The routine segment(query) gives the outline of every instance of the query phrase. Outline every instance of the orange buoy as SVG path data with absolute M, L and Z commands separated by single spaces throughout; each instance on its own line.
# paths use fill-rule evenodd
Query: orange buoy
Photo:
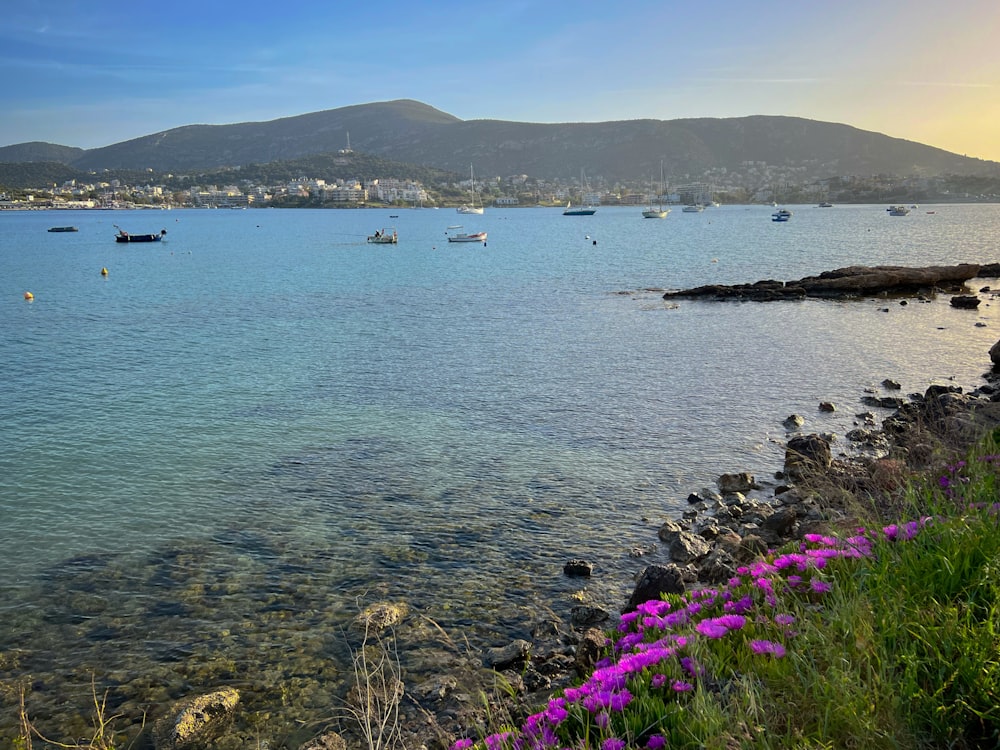
M 33 295 L 30 291 L 26 291 L 25 293 L 24 291 L 24 299 L 29 301 L 33 300 Z
M 106 267 L 102 267 L 101 271 L 101 275 L 103 276 L 107 276 L 108 275 L 108 271 Z

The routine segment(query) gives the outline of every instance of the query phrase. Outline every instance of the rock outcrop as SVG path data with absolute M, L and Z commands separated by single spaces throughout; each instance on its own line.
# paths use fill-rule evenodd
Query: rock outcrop
M 906 295 L 941 291 L 956 292 L 966 291 L 965 283 L 979 274 L 981 266 L 973 264 L 960 264 L 951 266 L 904 267 L 900 266 L 851 266 L 792 281 L 763 280 L 750 284 L 724 285 L 708 285 L 677 291 L 668 291 L 663 295 L 663 299 L 692 298 L 726 300 L 771 301 L 811 297 L 824 298 L 852 298 L 870 296 Z

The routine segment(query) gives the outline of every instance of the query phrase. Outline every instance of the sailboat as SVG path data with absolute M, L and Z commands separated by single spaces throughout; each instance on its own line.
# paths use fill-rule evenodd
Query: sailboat
M 567 202 L 567 205 L 563 212 L 563 215 L 574 216 L 592 215 L 596 213 L 597 208 L 592 206 L 572 208 L 571 202 Z M 583 170 L 581 168 L 581 191 L 586 192 L 588 187 L 585 181 Z
M 671 209 L 664 209 L 662 205 L 663 181 L 663 165 L 661 159 L 660 170 L 660 183 L 658 193 L 658 208 L 653 208 L 651 200 L 647 208 L 642 212 L 643 218 L 652 218 L 661 219 L 665 218 Z
M 457 213 L 462 214 L 473 214 L 480 215 L 484 214 L 484 208 L 479 202 L 475 187 L 473 167 L 470 164 L 470 176 L 472 184 L 472 192 L 473 198 L 472 205 L 465 204 L 457 208 Z

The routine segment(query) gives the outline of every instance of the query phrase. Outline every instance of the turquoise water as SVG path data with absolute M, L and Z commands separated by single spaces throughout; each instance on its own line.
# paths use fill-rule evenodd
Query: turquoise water
M 686 496 L 726 472 L 749 470 L 765 480 L 782 464 L 785 416 L 803 413 L 808 430 L 844 433 L 853 426 L 863 392 L 891 376 L 912 393 L 939 381 L 974 387 L 989 364 L 987 350 L 997 339 L 996 303 L 986 300 L 978 311 L 955 311 L 944 298 L 905 306 L 883 301 L 750 304 L 665 303 L 655 289 L 799 277 L 850 264 L 996 262 L 1000 205 L 947 205 L 916 208 L 908 217 L 889 217 L 882 206 L 797 207 L 790 223 L 772 223 L 768 207 L 727 206 L 655 221 L 641 219 L 641 208 L 602 208 L 593 217 L 563 217 L 558 209 L 488 209 L 483 217 L 458 216 L 453 210 L 12 212 L 0 214 L 0 363 L 0 562 L 0 678 L 38 680 L 37 705 L 54 720 L 69 721 L 57 705 L 96 672 L 107 677 L 127 708 L 176 697 L 186 686 L 246 681 L 258 686 L 258 709 L 284 689 L 262 677 L 290 664 L 313 675 L 344 663 L 337 635 L 364 600 L 397 599 L 479 648 L 525 635 L 541 606 L 564 618 L 580 598 L 616 610 L 628 596 L 634 575 L 663 554 L 630 555 L 655 543 L 658 524 L 684 509 Z M 274 721 L 291 723 L 328 705 L 331 676 Z M 114 223 L 134 233 L 169 231 L 163 244 L 115 244 Z M 490 232 L 487 246 L 446 243 L 448 225 Z M 590 582 L 563 578 L 562 564 L 578 556 L 596 563 Z M 398 246 L 368 246 L 365 236 L 386 225 L 398 228 Z M 79 233 L 46 233 L 49 225 L 78 225 Z M 820 415 L 818 402 L 833 401 L 838 412 Z

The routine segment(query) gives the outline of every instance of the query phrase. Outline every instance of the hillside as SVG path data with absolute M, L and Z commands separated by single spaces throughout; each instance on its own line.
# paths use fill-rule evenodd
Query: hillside
M 357 105 L 262 122 L 221 125 L 188 125 L 90 151 L 49 144 L 23 144 L 0 148 L 0 162 L 58 161 L 85 172 L 112 169 L 152 169 L 158 172 L 187 172 L 300 159 L 345 148 L 349 143 L 354 150 L 390 160 L 464 173 L 472 163 L 480 175 L 526 174 L 533 177 L 575 179 L 583 169 L 591 179 L 630 180 L 646 178 L 663 163 L 666 174 L 674 179 L 703 174 L 707 170 L 743 171 L 748 161 L 800 169 L 804 181 L 840 175 L 965 175 L 1000 176 L 1000 163 L 969 158 L 928 146 L 844 125 L 783 116 L 757 116 L 721 119 L 636 120 L 593 123 L 536 124 L 495 120 L 462 120 L 415 100 L 398 100 Z

